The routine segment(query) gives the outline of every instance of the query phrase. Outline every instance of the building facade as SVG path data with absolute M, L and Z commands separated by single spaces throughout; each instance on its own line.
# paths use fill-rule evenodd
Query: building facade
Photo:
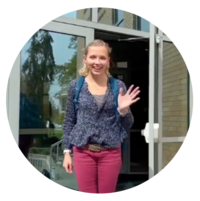
M 189 88 L 189 74 L 185 63 L 181 55 L 175 45 L 170 41 L 164 41 L 162 49 L 163 53 L 162 76 L 163 81 L 162 92 L 162 109 L 163 113 L 162 120 L 162 137 L 185 137 L 187 133 L 189 126 L 190 106 L 189 99 L 190 101 Z M 142 31 L 149 32 L 150 23 L 144 19 L 131 13 L 115 9 L 107 8 L 98 8 L 98 23 L 124 28 L 137 30 Z M 165 167 L 172 159 L 175 156 L 182 144 L 182 142 L 167 142 L 163 144 L 163 162 L 162 166 Z M 85 9 L 77 12 L 78 19 L 91 21 L 92 17 L 92 9 Z
M 183 58 L 177 48 L 173 43 L 163 32 L 146 20 L 131 13 L 115 9 L 105 8 L 89 8 L 66 14 L 48 23 L 37 32 L 24 46 L 17 57 L 13 67 L 8 85 L 7 96 L 7 108 L 10 125 L 15 139 L 23 153 L 30 158 L 34 153 L 34 165 L 37 169 L 41 169 L 36 161 L 35 155 L 38 154 L 38 158 L 48 158 L 46 167 L 57 183 L 64 185 L 62 178 L 66 179 L 59 165 L 62 158 L 62 128 L 64 100 L 67 98 L 67 91 L 69 82 L 78 76 L 77 71 L 82 65 L 83 50 L 87 44 L 96 38 L 102 39 L 109 43 L 113 51 L 113 67 L 110 72 L 113 76 L 123 80 L 126 84 L 135 83 L 141 86 L 142 96 L 142 100 L 137 108 L 131 108 L 136 119 L 135 125 L 130 129 L 129 137 L 123 144 L 123 163 L 122 174 L 129 174 L 146 175 L 149 179 L 166 167 L 178 152 L 186 137 L 190 122 L 192 110 L 192 90 L 189 73 Z M 23 127 L 21 123 L 23 115 L 22 110 L 23 104 L 21 104 L 23 94 L 30 103 L 28 109 L 33 125 L 28 124 Z M 150 143 L 146 143 L 144 136 L 140 133 L 145 130 L 147 124 L 149 125 L 148 134 Z M 156 136 L 155 124 L 159 125 L 158 133 Z M 34 124 L 34 120 L 40 122 L 40 126 Z M 145 151 L 140 154 L 140 147 Z M 65 184 L 65 186 L 70 186 L 70 184 Z M 47 170 L 40 170 L 44 172 Z

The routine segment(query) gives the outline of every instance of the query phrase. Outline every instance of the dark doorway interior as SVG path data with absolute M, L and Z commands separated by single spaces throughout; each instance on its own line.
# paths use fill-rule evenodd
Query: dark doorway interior
M 130 144 L 130 150 L 129 159 L 130 161 L 128 169 L 129 175 L 128 177 L 130 178 L 130 173 L 133 177 L 141 175 L 144 180 L 144 178 L 148 179 L 148 144 L 146 143 L 144 138 L 141 134 L 141 130 L 144 129 L 145 125 L 148 121 L 148 107 L 149 85 L 149 42 L 148 38 L 136 40 L 131 40 L 127 41 L 126 39 L 131 38 L 136 38 L 138 37 L 124 35 L 113 33 L 109 33 L 98 31 L 96 31 L 95 38 L 98 39 L 102 39 L 108 43 L 112 49 L 112 66 L 110 70 L 111 74 L 115 77 L 123 80 L 128 88 L 132 83 L 135 86 L 139 86 L 141 91 L 140 96 L 140 100 L 138 103 L 131 106 L 131 110 L 134 116 L 135 121 L 133 126 L 130 130 L 129 140 Z

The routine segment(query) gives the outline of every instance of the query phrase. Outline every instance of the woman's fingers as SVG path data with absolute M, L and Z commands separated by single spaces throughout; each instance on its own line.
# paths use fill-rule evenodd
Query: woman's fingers
M 120 88 L 119 93 L 120 95 L 124 95 L 124 91 L 123 88 Z
M 133 99 L 141 92 L 139 90 L 137 91 L 134 93 L 133 92 L 130 96 L 132 100 Z
M 130 94 L 134 86 L 135 85 L 131 85 L 127 91 L 127 94 Z
M 131 85 L 127 91 L 126 94 L 130 96 L 132 100 L 136 101 L 135 102 L 139 100 L 140 98 L 135 99 L 135 98 L 140 92 L 139 87 L 136 87 L 133 91 L 134 85 Z M 122 88 L 120 88 L 120 94 L 123 95 L 122 90 L 121 92 Z
M 139 98 L 135 98 L 137 99 L 132 100 L 131 104 L 135 103 L 139 100 L 141 99 Z
M 72 166 L 72 164 L 69 164 L 69 173 L 73 173 Z
M 136 87 L 130 94 L 131 96 L 135 94 L 139 89 L 139 87 Z
M 134 99 L 140 92 L 139 88 L 135 90 L 130 94 L 131 99 Z

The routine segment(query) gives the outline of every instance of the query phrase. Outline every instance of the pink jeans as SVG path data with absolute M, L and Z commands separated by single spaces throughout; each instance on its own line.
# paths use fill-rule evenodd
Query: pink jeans
M 93 152 L 88 150 L 84 150 L 80 148 L 74 147 L 73 151 L 74 153 L 74 167 L 76 178 L 78 183 L 78 187 L 81 192 L 94 193 L 110 193 L 115 192 L 119 174 L 121 169 L 122 162 L 121 157 L 121 148 L 113 149 L 106 149 L 99 152 Z

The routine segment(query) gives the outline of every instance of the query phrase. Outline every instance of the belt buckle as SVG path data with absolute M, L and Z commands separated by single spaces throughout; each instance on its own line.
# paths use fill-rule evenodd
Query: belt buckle
M 90 151 L 99 152 L 101 149 L 100 145 L 89 144 L 89 147 L 88 148 Z

